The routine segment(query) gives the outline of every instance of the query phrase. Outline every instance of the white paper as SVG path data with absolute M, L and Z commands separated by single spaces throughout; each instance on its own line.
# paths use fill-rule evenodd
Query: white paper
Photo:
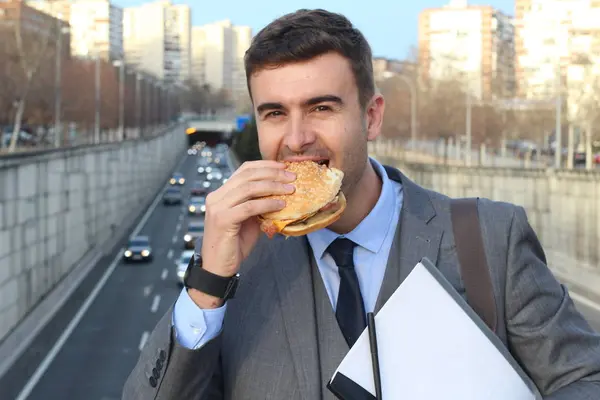
M 419 263 L 381 309 L 375 318 L 382 385 L 382 398 L 389 399 L 497 400 L 532 400 L 537 399 L 519 374 L 480 328 L 427 269 L 423 264 Z M 368 333 L 365 329 L 333 375 L 339 371 L 375 396 Z

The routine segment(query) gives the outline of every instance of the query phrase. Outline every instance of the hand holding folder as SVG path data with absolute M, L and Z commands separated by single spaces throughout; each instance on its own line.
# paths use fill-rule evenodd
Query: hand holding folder
M 443 399 L 452 400 L 533 400 L 537 398 L 532 383 L 499 340 L 473 311 L 429 260 L 423 259 L 413 270 L 375 317 L 376 326 L 376 357 L 372 356 L 368 327 L 362 334 L 338 367 L 327 386 L 341 400 Z M 378 359 L 381 391 L 376 389 Z

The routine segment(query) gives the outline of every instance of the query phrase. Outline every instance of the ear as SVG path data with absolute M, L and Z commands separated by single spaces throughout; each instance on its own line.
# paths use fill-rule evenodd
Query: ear
M 385 107 L 385 102 L 384 98 L 380 93 L 376 93 L 372 98 L 368 104 L 366 109 L 367 135 L 367 141 L 373 141 L 380 135 L 382 126 Z

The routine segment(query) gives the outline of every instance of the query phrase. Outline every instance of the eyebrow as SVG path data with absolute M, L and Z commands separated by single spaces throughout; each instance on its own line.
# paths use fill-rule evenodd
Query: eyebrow
M 312 106 L 321 103 L 335 103 L 343 106 L 343 101 L 340 97 L 333 95 L 323 95 L 321 96 L 313 97 L 304 102 L 304 106 Z M 268 110 L 281 110 L 285 108 L 281 103 L 271 102 L 263 103 L 257 106 L 257 112 L 260 114 Z

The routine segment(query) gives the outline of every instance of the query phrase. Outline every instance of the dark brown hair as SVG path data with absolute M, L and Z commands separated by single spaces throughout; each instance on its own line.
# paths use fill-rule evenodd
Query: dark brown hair
M 253 39 L 249 49 L 245 53 L 245 66 L 248 89 L 250 92 L 250 78 L 252 74 L 265 68 L 277 67 L 290 63 L 306 61 L 329 52 L 336 52 L 346 58 L 350 63 L 358 89 L 360 105 L 365 108 L 375 91 L 373 72 L 371 47 L 363 35 L 345 16 L 320 9 L 311 10 L 301 9 L 295 12 L 285 15 L 273 21 L 259 32 Z

